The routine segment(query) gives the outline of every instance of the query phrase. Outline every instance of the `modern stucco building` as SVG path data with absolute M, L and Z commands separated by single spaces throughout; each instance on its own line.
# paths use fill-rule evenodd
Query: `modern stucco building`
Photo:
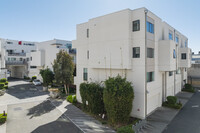
M 47 67 L 51 69 L 52 69 L 52 65 L 53 61 L 56 57 L 56 54 L 62 49 L 66 50 L 73 58 L 75 63 L 76 55 L 76 50 L 71 48 L 73 47 L 72 46 L 71 41 L 61 40 L 57 39 L 41 42 L 35 42 L 23 41 L 4 39 L 0 39 L 1 51 L 1 72 L 1 76 L 7 77 L 6 76 L 7 71 L 10 72 L 10 77 L 20 78 L 36 76 L 40 77 L 39 73 L 41 68 Z
M 161 107 L 163 101 L 165 101 L 167 96 L 176 94 L 181 91 L 181 89 L 187 81 L 187 70 L 191 65 L 191 51 L 188 47 L 188 38 L 186 37 L 171 26 L 165 22 L 164 22 L 157 16 L 145 8 L 141 8 L 133 10 L 127 9 L 106 15 L 91 19 L 88 22 L 77 25 L 77 36 L 76 40 L 72 41 L 73 47 L 77 49 L 77 75 L 74 80 L 74 81 L 77 86 L 77 98 L 81 103 L 81 98 L 79 88 L 80 83 L 85 82 L 99 82 L 104 81 L 110 77 L 120 75 L 127 78 L 128 81 L 132 82 L 134 89 L 135 97 L 133 103 L 132 116 L 140 118 L 144 118 L 158 107 Z

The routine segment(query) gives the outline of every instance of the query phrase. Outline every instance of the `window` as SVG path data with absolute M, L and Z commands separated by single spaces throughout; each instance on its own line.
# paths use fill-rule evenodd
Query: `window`
M 89 29 L 87 29 L 87 38 L 89 38 Z
M 30 66 L 31 69 L 37 68 L 37 66 Z
M 134 47 L 133 50 L 133 58 L 140 58 L 140 47 Z
M 152 48 L 147 48 L 147 57 L 150 58 L 154 58 L 154 49 Z
M 22 61 L 22 58 L 20 58 L 20 61 Z
M 175 39 L 176 43 L 179 43 L 179 37 L 177 35 Z
M 184 59 L 185 61 L 186 57 L 186 53 L 182 53 L 181 55 L 181 59 Z
M 32 57 L 30 57 L 31 62 L 32 61 Z
M 9 42 L 8 40 L 7 44 L 13 44 L 13 42 Z
M 154 24 L 151 23 L 147 21 L 147 31 L 151 33 L 154 33 Z
M 10 61 L 10 58 L 8 58 L 8 61 Z
M 172 33 L 169 33 L 169 40 L 173 40 L 173 36 Z
M 173 75 L 173 71 L 169 71 L 169 76 L 172 76 Z
M 173 58 L 176 58 L 176 52 L 174 48 L 173 53 Z
M 185 41 L 185 47 L 187 47 L 187 41 Z
M 140 29 L 140 20 L 135 20 L 137 21 L 133 21 L 132 25 L 133 23 L 133 33 L 135 31 L 139 31 Z
M 180 68 L 179 67 L 176 71 L 176 74 L 180 74 L 181 72 Z
M 89 59 L 89 51 L 87 51 L 87 59 Z
M 155 81 L 154 80 L 154 72 L 147 72 L 147 82 Z
M 24 50 L 22 50 L 22 53 L 24 53 Z
M 186 67 L 185 69 L 185 73 L 187 71 Z
M 27 58 L 27 61 L 29 61 L 29 58 Z
M 86 81 L 88 80 L 88 72 L 87 68 L 83 68 L 83 80 Z

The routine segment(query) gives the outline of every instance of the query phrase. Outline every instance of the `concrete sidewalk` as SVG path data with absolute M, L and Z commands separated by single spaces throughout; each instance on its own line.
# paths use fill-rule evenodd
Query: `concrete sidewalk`
M 180 110 L 173 109 L 165 107 L 159 107 L 158 109 L 149 116 L 147 118 L 147 122 L 143 128 L 138 132 L 140 133 L 162 133 L 163 131 L 172 120 L 177 114 Z M 181 102 L 183 105 L 184 106 L 187 102 L 193 95 L 193 93 L 185 92 L 181 92 L 176 95 L 178 97 L 178 101 L 182 101 Z
M 65 102 L 64 100 L 60 106 L 57 106 L 57 110 L 58 108 L 63 114 L 64 115 L 68 118 L 78 127 L 85 133 L 115 133 L 115 131 L 108 127 L 104 125 L 103 125 L 98 121 L 92 117 L 82 111 L 70 103 L 65 100 Z M 54 101 L 51 102 L 54 104 Z

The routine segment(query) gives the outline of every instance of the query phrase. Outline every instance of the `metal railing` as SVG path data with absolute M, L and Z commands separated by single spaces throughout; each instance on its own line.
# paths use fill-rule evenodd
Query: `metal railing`
M 26 65 L 27 63 L 27 61 L 23 60 L 25 61 L 6 61 L 6 65 Z
M 8 53 L 8 56 L 26 56 L 26 53 Z

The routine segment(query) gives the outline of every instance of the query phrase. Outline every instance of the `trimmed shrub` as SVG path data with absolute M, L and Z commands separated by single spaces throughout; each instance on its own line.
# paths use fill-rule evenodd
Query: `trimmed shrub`
M 168 96 L 167 98 L 167 102 L 166 100 L 162 105 L 170 108 L 179 109 L 182 107 L 182 104 L 179 100 L 179 103 L 177 103 L 177 97 L 173 96 Z
M 105 86 L 106 86 L 103 93 L 103 98 L 108 118 L 108 121 L 112 124 L 127 123 L 129 119 L 132 108 L 132 104 L 134 97 L 133 87 L 131 86 L 131 82 L 126 81 L 126 78 L 122 78 L 122 77 L 118 75 L 117 77 L 113 78 L 109 78 L 109 79 L 105 81 Z
M 177 97 L 173 96 L 168 96 L 167 99 L 168 104 L 172 104 L 172 105 L 176 104 L 177 101 Z
M 8 80 L 5 78 L 4 78 L 0 79 L 1 84 L 2 83 L 4 83 Z
M 2 114 L 0 114 L 0 124 L 5 123 L 5 122 L 7 119 L 7 113 L 5 116 Z
M 67 101 L 71 103 L 73 102 L 72 94 L 71 96 L 70 94 L 67 98 Z
M 94 82 L 90 83 L 82 83 L 80 86 L 80 92 L 81 96 L 84 109 L 85 109 L 94 114 L 102 114 L 106 111 L 104 111 L 103 94 L 103 88 L 100 84 L 96 83 L 92 83 Z M 86 103 L 87 100 L 87 105 Z
M 5 85 L 8 85 L 8 81 L 7 82 L 6 80 Z
M 0 89 L 3 89 L 4 87 L 4 83 L 0 83 Z
M 132 129 L 132 125 L 128 125 L 130 126 L 124 126 L 117 129 L 117 133 L 134 133 L 134 130 Z
M 4 89 L 8 89 L 8 86 L 6 85 L 5 84 Z
M 32 81 L 35 79 L 37 79 L 37 76 L 32 76 Z
M 185 84 L 184 89 L 183 87 L 182 91 L 190 92 L 194 93 L 195 91 L 191 84 Z
M 74 104 L 75 103 L 77 102 L 76 96 L 69 95 L 67 98 L 67 101 Z

